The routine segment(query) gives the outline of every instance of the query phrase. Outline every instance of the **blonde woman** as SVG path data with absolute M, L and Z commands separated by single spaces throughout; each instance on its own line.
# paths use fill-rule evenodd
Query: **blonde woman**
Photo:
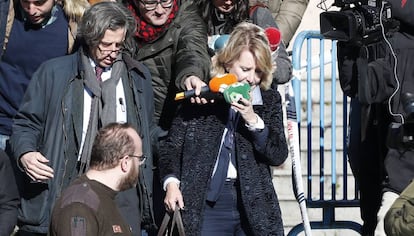
M 281 212 L 273 185 L 269 166 L 281 165 L 287 157 L 287 149 L 282 120 L 281 99 L 279 93 L 271 88 L 273 70 L 270 49 L 263 29 L 251 23 L 241 23 L 235 27 L 226 46 L 218 54 L 212 68 L 213 76 L 226 73 L 231 73 L 236 75 L 240 83 L 248 84 L 251 88 L 250 99 L 243 98 L 227 104 L 224 100 L 218 100 L 214 103 L 201 106 L 185 103 L 174 121 L 167 139 L 161 143 L 160 171 L 166 193 L 164 202 L 167 210 L 172 210 L 178 207 L 182 209 L 183 222 L 187 233 L 193 235 L 284 235 Z

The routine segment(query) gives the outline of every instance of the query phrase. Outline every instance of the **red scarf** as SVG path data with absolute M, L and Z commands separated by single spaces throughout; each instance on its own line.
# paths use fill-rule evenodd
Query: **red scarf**
M 136 13 L 139 13 L 138 7 L 135 2 L 139 0 L 130 0 L 132 1 L 128 1 L 128 5 L 127 6 L 128 8 L 132 13 L 136 20 L 137 24 L 137 30 L 135 34 L 135 35 L 138 39 L 139 44 L 150 42 L 158 38 L 169 26 L 175 17 L 176 14 L 178 10 L 178 5 L 176 1 L 176 0 L 173 1 L 172 10 L 167 20 L 164 25 L 160 26 L 155 26 L 145 21 L 143 17 Z

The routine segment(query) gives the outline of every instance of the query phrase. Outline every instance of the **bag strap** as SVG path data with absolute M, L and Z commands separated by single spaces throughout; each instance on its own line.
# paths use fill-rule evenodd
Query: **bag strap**
M 178 230 L 179 236 L 185 236 L 185 233 L 183 224 L 180 210 L 179 210 L 177 206 L 176 209 L 175 209 L 172 221 L 171 232 L 171 236 L 174 229 L 176 225 Z
M 180 236 L 185 236 L 185 232 L 184 228 L 180 211 L 178 207 L 177 206 L 174 212 L 171 220 L 171 213 L 167 212 L 165 214 L 157 235 L 158 236 L 165 236 L 167 235 L 172 236 L 176 225 L 179 235 Z M 170 229 L 168 229 L 169 224 L 170 225 Z
M 163 219 L 162 223 L 158 231 L 157 236 L 165 236 L 167 232 L 167 228 L 171 218 L 170 213 L 166 212 Z

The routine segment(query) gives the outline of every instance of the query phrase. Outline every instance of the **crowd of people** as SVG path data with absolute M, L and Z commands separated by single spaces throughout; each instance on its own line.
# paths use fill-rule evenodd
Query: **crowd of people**
M 288 82 L 292 75 L 292 66 L 286 49 L 302 19 L 309 0 L 53 0 L 5 0 L 0 2 L 0 177 L 0 235 L 149 235 L 155 235 L 165 212 L 181 209 L 184 226 L 189 235 L 284 235 L 283 219 L 269 167 L 282 165 L 288 153 L 282 119 L 282 105 L 278 85 Z M 411 64 L 414 46 L 414 7 L 411 1 L 389 0 L 394 17 L 399 21 L 399 27 L 388 36 L 391 51 L 383 41 L 370 45 L 338 44 L 339 73 L 343 92 L 352 98 L 351 105 L 348 155 L 350 164 L 359 187 L 363 235 L 413 235 L 414 170 L 412 144 L 404 139 L 413 121 L 414 113 L 411 78 L 414 74 Z M 221 94 L 205 92 L 211 78 L 219 78 L 232 74 L 238 79 L 225 90 L 232 99 L 224 99 Z M 269 27 L 279 29 L 282 40 L 273 49 L 266 32 Z M 194 91 L 188 99 L 176 102 L 173 96 L 182 91 Z M 215 48 L 215 43 L 222 35 L 226 40 L 223 46 Z M 239 87 L 248 88 L 247 94 L 237 93 Z
M 228 231 L 230 235 L 284 235 L 283 222 L 269 167 L 281 165 L 287 157 L 287 148 L 282 119 L 281 99 L 276 85 L 290 81 L 293 69 L 286 49 L 299 23 L 287 20 L 279 10 L 292 13 L 299 22 L 308 1 L 291 0 L 266 2 L 225 0 L 156 0 L 89 1 L 83 0 L 5 0 L 0 3 L 0 174 L 3 183 L 0 187 L 0 235 L 109 235 L 155 235 L 165 211 L 181 208 L 185 227 L 190 235 L 213 235 Z M 229 103 L 221 95 L 201 92 L 213 77 L 220 77 L 230 73 L 237 77 L 237 84 L 248 85 L 249 91 L 246 96 Z M 273 56 L 265 31 L 267 27 L 281 28 L 283 38 Z M 209 49 L 208 43 L 212 35 L 230 35 L 225 47 L 216 51 Z M 184 101 L 174 101 L 175 93 L 194 89 L 194 96 Z M 302 5 L 303 11 L 280 5 L 282 1 Z M 274 16 L 270 10 L 277 5 Z

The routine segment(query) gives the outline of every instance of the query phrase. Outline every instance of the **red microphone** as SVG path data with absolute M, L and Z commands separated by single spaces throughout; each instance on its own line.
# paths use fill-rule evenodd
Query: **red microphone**
M 281 41 L 281 34 L 280 30 L 274 27 L 269 27 L 265 29 L 265 32 L 269 42 L 269 44 L 271 51 L 275 51 L 278 47 Z
M 233 74 L 225 74 L 225 75 L 218 77 L 214 77 L 210 80 L 209 85 L 210 86 L 204 86 L 201 88 L 200 95 L 204 93 L 211 92 L 216 93 L 221 92 L 229 85 L 237 82 L 237 76 Z M 182 92 L 176 94 L 175 99 L 176 101 L 179 100 L 192 97 L 195 95 L 195 90 L 193 89 L 194 90 L 190 90 Z

